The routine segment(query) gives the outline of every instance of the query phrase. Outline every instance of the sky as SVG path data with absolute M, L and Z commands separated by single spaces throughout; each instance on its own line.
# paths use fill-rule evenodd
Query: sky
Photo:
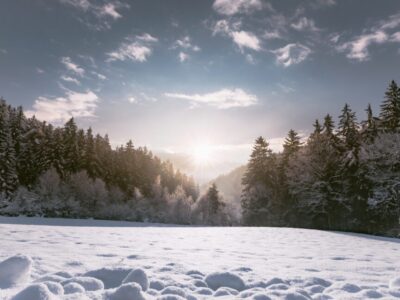
M 13 105 L 22 105 L 27 114 L 60 126 L 73 115 L 79 125 L 102 134 L 108 133 L 114 146 L 124 143 L 131 138 L 136 146 L 146 146 L 156 153 L 173 159 L 180 156 L 190 156 L 204 148 L 209 161 L 195 170 L 199 177 L 208 178 L 246 162 L 255 138 L 261 135 L 268 140 L 275 151 L 279 151 L 285 135 L 292 128 L 305 136 L 311 131 L 314 120 L 328 113 L 337 118 L 345 102 L 357 112 L 358 119 L 364 118 L 366 106 L 370 103 L 377 114 L 385 90 L 390 80 L 400 80 L 400 1 L 344 0 L 273 1 L 263 0 L 116 0 L 109 1 L 90 0 L 1 0 L 0 5 L 0 95 Z

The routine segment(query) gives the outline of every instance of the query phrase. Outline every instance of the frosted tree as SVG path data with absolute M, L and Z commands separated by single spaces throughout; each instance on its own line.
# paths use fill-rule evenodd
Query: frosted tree
M 400 92 L 399 88 L 394 80 L 392 80 L 387 89 L 385 93 L 385 98 L 381 105 L 380 117 L 382 125 L 382 129 L 389 132 L 397 132 L 400 128 Z

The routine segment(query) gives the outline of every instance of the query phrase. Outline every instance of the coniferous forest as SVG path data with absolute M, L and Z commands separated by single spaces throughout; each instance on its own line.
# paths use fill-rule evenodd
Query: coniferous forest
M 365 120 L 359 121 L 349 105 L 345 103 L 336 126 L 332 116 L 328 113 L 322 121 L 316 120 L 313 125 L 314 129 L 308 138 L 302 138 L 295 130 L 290 130 L 280 153 L 273 153 L 265 139 L 260 136 L 256 141 L 242 182 L 243 186 L 241 201 L 242 215 L 238 217 L 220 195 L 217 187 L 214 183 L 203 196 L 199 196 L 199 189 L 193 179 L 175 169 L 171 163 L 162 161 L 145 148 L 136 148 L 131 140 L 122 146 L 112 149 L 107 135 L 94 134 L 91 128 L 85 131 L 77 127 L 73 117 L 61 128 L 24 115 L 22 107 L 15 108 L 0 100 L 0 208 L 3 215 L 39 215 L 51 217 L 88 217 L 188 224 L 278 226 L 301 227 L 395 235 L 399 233 L 400 200 L 400 89 L 393 80 L 386 91 L 379 114 L 375 115 L 368 104 Z
M 336 127 L 331 115 L 327 114 L 322 122 L 318 120 L 313 123 L 314 130 L 305 142 L 294 130 L 290 130 L 283 146 L 283 152 L 277 154 L 272 152 L 267 141 L 261 136 L 256 141 L 243 180 L 244 189 L 242 197 L 242 223 L 248 225 L 279 226 L 300 227 L 398 235 L 399 231 L 400 203 L 400 90 L 396 82 L 392 81 L 386 91 L 379 115 L 375 116 L 369 104 L 366 110 L 366 120 L 359 122 L 348 104 L 344 105 Z

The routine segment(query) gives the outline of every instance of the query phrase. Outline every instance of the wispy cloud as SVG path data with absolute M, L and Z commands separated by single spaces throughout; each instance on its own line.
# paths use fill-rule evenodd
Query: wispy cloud
M 241 24 L 240 22 L 232 23 L 226 20 L 220 20 L 216 22 L 213 28 L 213 35 L 220 34 L 225 35 L 230 37 L 234 43 L 238 46 L 241 52 L 246 48 L 251 50 L 258 51 L 262 50 L 261 42 L 257 36 L 251 32 L 242 30 L 240 30 Z
M 98 79 L 105 80 L 108 78 L 104 75 L 94 71 L 90 72 L 98 78 Z
M 44 120 L 55 123 L 68 121 L 67 120 L 72 117 L 78 118 L 83 117 L 95 117 L 95 111 L 97 107 L 98 100 L 98 96 L 90 90 L 83 93 L 68 91 L 64 97 L 49 98 L 47 97 L 40 97 L 36 99 L 32 110 L 25 112 L 30 116 L 35 115 L 40 120 Z
M 184 62 L 188 60 L 189 59 L 189 55 L 188 54 L 184 52 L 180 52 L 178 55 L 178 58 L 180 62 Z
M 152 44 L 158 41 L 158 39 L 154 37 L 147 33 L 137 36 L 133 38 L 127 38 L 128 41 L 121 44 L 117 50 L 107 53 L 108 59 L 106 60 L 110 62 L 119 60 L 121 61 L 130 60 L 138 62 L 143 62 L 147 61 L 147 59 L 152 53 Z
M 176 40 L 172 46 L 172 49 L 176 49 L 180 50 L 179 55 L 178 53 L 178 58 L 180 62 L 184 62 L 188 60 L 191 56 L 187 53 L 190 52 L 197 52 L 201 50 L 202 49 L 198 46 L 192 43 L 191 38 L 188 36 L 184 36 L 183 38 L 179 39 Z
M 63 81 L 74 83 L 77 85 L 80 85 L 80 81 L 75 78 L 68 76 L 62 75 L 61 78 Z
M 306 31 L 317 32 L 321 30 L 315 25 L 315 21 L 306 17 L 303 17 L 298 20 L 298 21 L 291 24 L 291 27 L 299 31 Z
M 111 29 L 111 22 L 116 20 L 122 18 L 122 14 L 118 11 L 124 9 L 131 7 L 126 3 L 118 1 L 109 1 L 105 4 L 101 4 L 93 3 L 96 1 L 82 0 L 58 0 L 64 4 L 69 5 L 81 11 L 92 18 L 81 19 L 80 17 L 77 17 L 78 20 L 85 24 L 90 28 L 97 30 Z
M 62 57 L 61 60 L 61 62 L 67 69 L 68 70 L 82 77 L 84 75 L 85 71 L 84 69 L 72 61 L 70 57 Z
M 357 36 L 353 38 L 348 41 L 340 43 L 340 35 L 330 40 L 336 45 L 336 49 L 340 52 L 345 52 L 348 58 L 362 62 L 370 59 L 370 47 L 373 45 L 378 45 L 387 43 L 392 42 L 396 43 L 400 42 L 400 37 L 397 33 L 392 31 L 400 26 L 400 13 L 398 13 L 390 16 L 386 19 L 377 23 L 370 28 L 364 30 L 363 34 Z
M 190 101 L 193 107 L 202 104 L 211 106 L 215 107 L 219 109 L 226 109 L 236 107 L 247 107 L 256 104 L 258 100 L 257 96 L 253 94 L 250 94 L 239 88 L 233 89 L 222 89 L 214 92 L 202 94 L 193 94 L 171 93 L 165 93 L 164 95 L 169 98 L 180 99 Z
M 36 71 L 38 74 L 43 74 L 46 72 L 44 70 L 38 67 L 37 66 Z
M 311 49 L 301 44 L 297 43 L 291 43 L 281 48 L 271 51 L 275 54 L 277 63 L 283 65 L 284 67 L 288 67 L 295 64 L 298 64 L 305 60 L 312 53 Z
M 232 15 L 241 13 L 242 14 L 246 14 L 250 13 L 254 11 L 260 10 L 263 8 L 263 4 L 261 0 L 215 0 L 213 4 L 213 9 L 220 14 L 225 15 L 231 16 Z

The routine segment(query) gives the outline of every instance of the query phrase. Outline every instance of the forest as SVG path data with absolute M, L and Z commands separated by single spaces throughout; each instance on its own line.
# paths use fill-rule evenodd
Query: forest
M 400 90 L 396 82 L 392 81 L 387 88 L 378 118 L 374 115 L 369 104 L 366 110 L 366 120 L 358 122 L 355 114 L 347 103 L 342 109 L 337 128 L 331 115 L 327 114 L 322 123 L 318 119 L 313 123 L 314 130 L 305 141 L 294 130 L 290 130 L 284 143 L 282 153 L 272 153 L 267 142 L 262 136 L 256 140 L 243 180 L 242 209 L 242 223 L 246 225 L 285 226 L 361 232 L 377 234 L 399 235 L 400 222 Z
M 315 120 L 313 132 L 308 137 L 300 136 L 295 130 L 290 130 L 280 153 L 274 153 L 270 148 L 267 140 L 262 137 L 257 138 L 242 180 L 241 207 L 237 207 L 231 197 L 224 201 L 215 182 L 200 196 L 199 188 L 192 178 L 175 169 L 169 161 L 162 161 L 145 147 L 135 147 L 131 140 L 124 145 L 112 148 L 107 135 L 94 134 L 91 128 L 85 130 L 78 128 L 72 117 L 63 127 L 57 127 L 32 117 L 26 117 L 21 107 L 14 108 L 1 99 L 0 107 L 0 214 L 55 217 L 115 219 L 186 224 L 263 226 L 285 226 L 361 232 L 394 235 L 399 232 L 400 202 L 400 89 L 393 80 L 386 91 L 379 115 L 374 115 L 369 104 L 366 110 L 366 119 L 359 122 L 348 104 L 344 105 L 336 127 L 332 115 L 327 114 L 322 122 Z

